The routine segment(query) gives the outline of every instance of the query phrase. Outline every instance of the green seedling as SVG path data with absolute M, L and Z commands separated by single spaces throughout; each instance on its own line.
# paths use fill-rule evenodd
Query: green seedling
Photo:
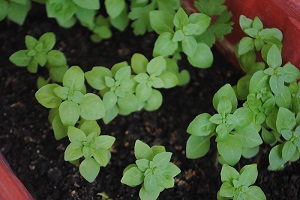
M 300 155 L 300 119 L 299 114 L 295 115 L 296 114 L 286 108 L 281 107 L 278 111 L 276 122 L 276 127 L 277 131 L 282 137 L 285 141 L 281 144 L 279 144 L 273 147 L 269 155 L 269 160 L 270 164 L 269 169 L 274 170 L 278 170 L 283 168 L 285 163 L 290 161 L 292 162 L 298 160 Z
M 10 20 L 18 24 L 18 25 L 22 25 L 24 22 L 29 11 L 31 7 L 31 1 L 29 0 L 0 0 L 0 21 L 4 20 L 6 17 Z
M 249 37 L 244 37 L 240 42 L 237 49 L 237 54 L 240 56 L 250 51 L 261 51 L 261 54 L 265 61 L 267 60 L 267 54 L 272 45 L 274 45 L 274 44 L 280 49 L 282 48 L 282 44 L 281 42 L 283 37 L 281 31 L 275 28 L 264 28 L 262 23 L 260 19 L 256 17 L 252 20 L 242 15 L 240 17 L 240 21 L 239 21 L 241 28 Z
M 171 157 L 172 153 L 166 151 L 163 146 L 154 146 L 150 148 L 147 144 L 144 143 L 137 139 L 134 149 L 134 153 L 136 158 L 135 164 L 132 164 L 125 168 L 121 182 L 129 186 L 134 187 L 142 184 L 139 194 L 141 200 L 153 200 L 157 199 L 159 195 L 164 189 L 171 188 L 174 186 L 174 177 L 180 173 L 180 169 L 174 164 L 170 162 Z
M 261 138 L 258 132 L 252 124 L 253 114 L 248 108 L 243 107 L 237 109 L 237 99 L 234 91 L 230 85 L 226 84 L 218 90 L 213 99 L 213 105 L 218 113 L 211 116 L 209 113 L 203 113 L 197 116 L 189 125 L 187 131 L 191 135 L 188 140 L 186 149 L 188 158 L 198 158 L 204 156 L 208 151 L 210 147 L 210 138 L 216 135 L 217 148 L 220 155 L 219 161 L 222 163 L 227 163 L 234 166 L 240 159 L 242 155 L 245 157 L 252 157 L 258 152 L 259 146 L 262 142 Z
M 186 54 L 189 61 L 192 65 L 201 68 L 206 68 L 211 66 L 213 60 L 213 56 L 210 47 L 206 44 L 202 42 L 197 42 L 196 36 L 201 35 L 208 27 L 210 23 L 210 17 L 205 14 L 201 13 L 193 13 L 189 17 L 181 7 L 174 16 L 168 12 L 159 10 L 160 11 L 150 11 L 150 21 L 151 25 L 155 31 L 159 36 L 156 40 L 153 52 L 153 56 L 168 56 L 175 55 L 176 59 L 180 57 L 179 53 L 182 51 Z
M 32 73 L 36 73 L 38 70 L 38 66 L 44 67 L 44 66 L 48 67 L 50 79 L 55 82 L 62 82 L 63 76 L 68 68 L 66 59 L 63 53 L 57 50 L 52 50 L 55 44 L 56 40 L 55 33 L 49 32 L 42 35 L 38 40 L 31 36 L 27 35 L 25 38 L 25 42 L 27 49 L 25 50 L 20 50 L 11 55 L 9 59 L 13 63 L 17 66 L 22 67 L 27 67 L 27 70 Z M 40 86 L 47 84 L 49 80 L 47 81 L 40 77 L 38 83 L 40 80 Z M 41 83 L 42 80 L 45 83 Z
M 111 153 L 109 150 L 115 141 L 114 137 L 106 135 L 100 135 L 100 128 L 96 121 L 84 121 L 78 129 L 69 125 L 67 134 L 69 139 L 71 143 L 66 148 L 64 157 L 65 161 L 69 161 L 73 163 L 78 162 L 83 156 L 83 159 L 80 163 L 79 168 L 80 174 L 89 182 L 93 182 L 99 173 L 100 171 L 100 167 L 105 167 L 109 162 L 111 157 Z
M 177 9 L 179 8 L 180 4 L 178 0 L 149 0 L 151 1 L 145 0 L 132 0 L 131 2 L 129 15 L 128 16 L 133 22 L 132 21 L 132 26 L 136 35 L 141 35 L 145 34 L 145 33 L 153 30 L 153 29 L 150 22 L 151 17 L 149 15 L 150 12 L 154 10 L 161 10 L 174 14 Z
M 103 102 L 105 106 L 106 111 L 106 115 L 103 119 L 105 123 L 109 122 L 119 114 L 126 115 L 130 113 L 138 110 L 138 101 L 134 94 L 134 88 L 136 84 L 131 74 L 131 67 L 125 62 L 121 62 L 113 66 L 111 70 L 107 68 L 103 67 L 94 67 L 92 70 L 85 73 L 86 78 L 88 83 L 94 88 L 100 91 L 100 93 L 103 98 Z
M 139 54 L 134 54 L 131 60 L 132 69 L 136 74 L 133 79 L 138 83 L 135 89 L 135 93 L 138 99 L 140 106 L 140 108 L 144 108 L 149 111 L 156 110 L 161 106 L 162 102 L 162 96 L 160 92 L 155 89 L 160 88 L 171 88 L 175 86 L 179 83 L 178 78 L 175 74 L 167 70 L 167 63 L 165 59 L 161 56 L 154 58 L 149 61 L 143 55 Z
M 76 23 L 76 19 L 78 19 L 82 24 L 87 26 L 89 25 L 93 25 L 94 19 L 96 12 L 96 11 L 100 9 L 100 4 L 99 0 L 90 0 L 86 2 L 85 1 L 77 0 L 48 0 L 50 1 L 46 1 L 46 6 L 47 16 L 50 18 L 55 18 L 59 24 L 60 26 L 68 28 L 72 26 Z
M 104 105 L 100 97 L 94 94 L 85 92 L 84 75 L 83 71 L 77 66 L 72 66 L 65 74 L 63 80 L 63 86 L 56 84 L 48 84 L 39 89 L 36 93 L 36 98 L 40 104 L 47 108 L 55 109 L 58 108 L 58 116 L 64 126 L 74 126 L 80 117 L 86 120 L 96 120 L 102 118 L 105 114 L 105 110 Z M 51 118 L 54 119 L 55 117 Z M 61 136 L 58 137 L 61 138 Z
M 222 184 L 220 189 L 218 193 L 217 199 L 220 200 L 232 199 L 239 200 L 265 200 L 266 198 L 265 194 L 264 193 L 261 189 L 260 187 L 253 185 L 255 182 L 257 178 L 258 174 L 257 165 L 255 164 L 247 165 L 243 167 L 240 171 L 240 173 L 235 169 L 232 167 L 228 165 L 224 164 L 222 167 L 221 174 L 221 178 Z

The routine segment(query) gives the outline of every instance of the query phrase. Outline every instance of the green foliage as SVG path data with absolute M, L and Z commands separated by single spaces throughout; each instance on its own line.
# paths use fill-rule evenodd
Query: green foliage
M 87 2 L 80 0 L 50 0 L 46 1 L 46 6 L 47 16 L 50 18 L 55 18 L 60 25 L 67 28 L 72 26 L 76 23 L 76 19 L 79 19 L 82 24 L 87 25 L 92 25 L 97 10 L 100 9 L 100 4 L 99 0 L 91 0 Z
M 4 20 L 6 17 L 10 20 L 18 24 L 18 25 L 22 25 L 24 22 L 29 11 L 31 7 L 31 1 L 29 0 L 0 0 L 0 21 Z
M 134 147 L 134 151 L 136 159 L 135 164 L 130 165 L 124 169 L 123 176 L 121 180 L 122 183 L 132 187 L 143 184 L 140 190 L 139 195 L 142 200 L 154 200 L 158 198 L 160 192 L 161 192 L 165 189 L 170 188 L 174 186 L 174 177 L 180 173 L 180 169 L 174 164 L 170 162 L 171 157 L 172 153 L 166 151 L 163 146 L 152 146 L 151 148 L 146 144 L 139 140 L 137 140 Z
M 226 6 L 222 4 L 224 4 L 225 0 L 196 0 L 195 3 L 195 7 L 202 13 L 215 18 L 215 20 L 211 22 L 209 26 L 206 30 L 205 32 L 198 36 L 197 35 L 197 40 L 206 44 L 210 47 L 212 47 L 216 40 L 216 38 L 221 39 L 223 39 L 225 35 L 229 34 L 231 32 L 233 24 L 234 23 L 230 21 L 231 16 L 232 16 L 231 12 L 228 11 Z
M 55 109 L 58 108 L 58 111 L 53 119 L 60 119 L 62 124 L 66 127 L 70 126 L 74 126 L 80 117 L 86 120 L 96 120 L 102 118 L 105 114 L 105 110 L 104 105 L 101 99 L 97 95 L 90 93 L 85 93 L 84 74 L 82 70 L 78 66 L 74 66 L 67 70 L 63 78 L 63 85 L 61 86 L 57 84 L 48 84 L 40 88 L 35 94 L 36 98 L 40 104 L 47 108 Z
M 237 108 L 237 99 L 234 91 L 230 85 L 226 84 L 218 90 L 213 99 L 213 105 L 217 112 L 217 114 L 211 115 L 207 113 L 203 113 L 197 116 L 189 125 L 187 131 L 191 135 L 188 140 L 186 150 L 188 158 L 198 158 L 204 156 L 208 151 L 210 147 L 210 139 L 212 136 L 216 136 L 217 147 L 220 155 L 220 159 L 231 165 L 235 165 L 243 154 L 243 150 L 256 149 L 262 142 L 259 133 L 251 123 L 253 118 L 253 115 L 250 109 L 246 108 Z
M 83 157 L 83 159 L 80 164 L 79 167 L 80 174 L 89 182 L 93 182 L 97 176 L 100 171 L 100 167 L 105 167 L 109 162 L 111 155 L 109 148 L 114 144 L 115 138 L 111 136 L 105 135 L 100 135 L 100 128 L 96 121 L 84 121 L 80 126 L 80 128 L 76 128 L 72 126 L 68 127 L 67 135 L 71 143 L 66 148 L 64 157 L 65 161 L 73 162 L 78 160 Z
M 282 48 L 282 44 L 281 42 L 283 37 L 281 31 L 275 28 L 263 28 L 263 24 L 260 19 L 256 17 L 252 20 L 242 15 L 239 22 L 242 29 L 244 33 L 248 35 L 250 37 L 244 37 L 240 42 L 238 46 L 237 51 L 238 56 L 240 56 L 249 52 L 250 51 L 261 51 L 262 56 L 266 62 L 267 59 L 267 54 L 272 45 L 276 45 L 280 50 Z
M 184 71 L 180 73 L 178 71 L 178 66 L 171 61 L 166 61 L 169 59 L 164 59 L 162 56 L 154 58 L 150 61 L 144 56 L 140 54 L 134 54 L 131 59 L 131 66 L 129 66 L 127 62 L 123 62 L 116 64 L 109 70 L 108 68 L 100 66 L 94 67 L 92 70 L 85 73 L 87 81 L 93 88 L 99 90 L 103 100 L 106 110 L 106 114 L 103 119 L 105 123 L 107 123 L 114 119 L 118 114 L 127 115 L 135 111 L 143 109 L 143 108 L 149 111 L 157 110 L 162 104 L 162 94 L 156 89 L 161 88 L 172 88 L 180 83 L 183 84 L 187 82 L 190 76 L 184 74 Z
M 197 41 L 196 36 L 201 35 L 208 27 L 210 23 L 210 17 L 202 13 L 194 13 L 188 16 L 182 8 L 179 8 L 177 12 L 173 15 L 169 12 L 160 10 L 158 11 L 150 11 L 150 21 L 151 25 L 155 32 L 159 34 L 159 36 L 156 41 L 153 52 L 153 56 L 166 56 L 164 57 L 173 56 L 178 57 L 181 55 L 178 55 L 181 51 L 186 54 L 189 61 L 192 65 L 201 68 L 206 68 L 211 66 L 213 60 L 213 56 L 211 50 L 207 44 Z
M 66 59 L 63 53 L 57 50 L 52 50 L 55 44 L 56 40 L 54 33 L 49 32 L 42 35 L 38 40 L 28 34 L 25 38 L 26 50 L 20 50 L 12 54 L 8 59 L 17 66 L 22 67 L 27 67 L 27 70 L 31 73 L 36 73 L 38 70 L 38 66 L 44 67 L 45 65 L 49 71 L 50 80 L 57 82 L 61 82 L 64 74 L 68 68 Z M 50 81 L 45 80 L 40 77 L 39 85 L 43 85 Z
M 198 158 L 203 156 L 209 151 L 210 145 L 210 138 L 216 136 L 217 147 L 219 155 L 219 162 L 234 165 L 238 162 L 241 156 L 248 158 L 255 156 L 259 150 L 259 146 L 263 141 L 273 147 L 270 152 L 269 157 L 270 164 L 269 169 L 274 170 L 278 170 L 283 168 L 285 163 L 298 160 L 300 156 L 299 142 L 300 128 L 299 123 L 300 88 L 299 84 L 300 72 L 293 64 L 287 63 L 282 66 L 281 48 L 282 33 L 277 29 L 263 29 L 263 25 L 259 18 L 252 20 L 241 15 L 240 21 L 240 25 L 244 32 L 252 37 L 244 37 L 240 42 L 237 50 L 240 63 L 246 75 L 239 80 L 236 86 L 232 89 L 229 84 L 224 85 L 214 96 L 213 101 L 213 105 L 217 112 L 214 116 L 207 113 L 199 114 L 189 125 L 187 131 L 191 135 L 188 140 L 186 150 L 188 158 Z M 262 51 L 263 62 L 256 62 L 256 51 Z M 242 101 L 242 106 L 238 108 L 237 96 Z M 233 198 L 233 188 L 229 196 L 220 195 L 229 198 Z
M 141 35 L 153 30 L 153 29 L 150 23 L 151 17 L 149 14 L 151 11 L 158 10 L 165 11 L 171 14 L 174 14 L 177 9 L 178 9 L 180 5 L 178 0 L 149 0 L 151 1 L 145 0 L 132 0 L 131 3 L 130 7 L 130 11 L 128 15 L 129 19 L 133 21 L 131 26 L 132 26 L 136 35 Z
M 240 171 L 240 173 L 235 169 L 232 167 L 228 165 L 224 164 L 222 167 L 221 174 L 222 185 L 218 193 L 217 199 L 231 199 L 242 200 L 253 199 L 262 200 L 266 199 L 266 197 L 264 193 L 261 189 L 260 187 L 253 185 L 254 184 L 256 180 L 258 175 L 257 166 L 256 164 L 247 165 L 243 167 Z

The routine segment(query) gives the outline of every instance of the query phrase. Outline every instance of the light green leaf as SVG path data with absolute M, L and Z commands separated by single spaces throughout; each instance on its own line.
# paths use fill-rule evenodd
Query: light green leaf
M 192 65 L 199 68 L 207 68 L 211 66 L 213 61 L 213 55 L 210 48 L 207 44 L 203 43 L 198 43 L 197 48 L 193 56 L 188 56 L 188 60 L 190 63 Z
M 109 162 L 111 158 L 111 154 L 109 150 L 103 149 L 96 149 L 93 154 L 93 156 L 97 163 L 101 166 L 106 167 Z
M 82 0 L 71 0 L 80 7 L 87 9 L 96 10 L 98 10 L 100 8 L 100 4 L 99 0 L 88 0 L 90 1 Z
M 238 171 L 234 168 L 226 164 L 224 164 L 223 166 L 222 164 L 221 175 L 221 181 L 224 182 L 232 182 L 232 180 L 236 180 L 238 179 L 240 175 Z
M 288 142 L 284 143 L 282 150 L 282 157 L 285 162 L 287 162 L 291 160 L 295 154 L 297 149 L 297 148 L 293 143 L 292 141 L 286 141 Z
M 143 55 L 138 53 L 136 53 L 132 56 L 131 60 L 131 64 L 133 71 L 137 74 L 144 73 L 146 72 L 146 68 L 148 63 L 148 59 Z
M 103 101 L 105 108 L 105 110 L 109 110 L 113 108 L 116 105 L 118 98 L 114 92 L 110 91 L 109 91 L 105 93 L 103 97 Z
M 168 165 L 168 164 L 170 161 L 172 154 L 171 152 L 162 152 L 154 156 L 152 163 L 151 167 L 156 167 L 160 169 L 165 169 Z
M 86 159 L 82 161 L 79 167 L 79 171 L 82 176 L 89 182 L 93 182 L 99 173 L 100 171 L 100 166 L 94 159 L 90 158 L 91 159 Z
M 112 73 L 111 72 L 108 68 L 98 66 L 100 67 L 93 67 L 91 71 L 86 72 L 85 75 L 87 82 L 94 88 L 98 90 L 103 90 L 106 86 L 105 82 L 104 77 L 109 76 L 107 77 L 112 77 Z
M 139 167 L 133 167 L 131 168 L 124 173 L 122 179 L 121 178 L 121 183 L 125 184 L 129 186 L 134 187 L 140 184 L 144 181 L 144 176 L 142 172 L 137 168 Z
M 154 75 L 159 76 L 166 68 L 166 61 L 163 56 L 159 56 L 154 58 L 148 63 L 147 67 L 147 71 L 150 75 Z
M 156 200 L 158 197 L 160 193 L 160 191 L 159 190 L 151 192 L 148 192 L 145 188 L 145 186 L 144 186 L 140 189 L 139 194 L 140 199 L 147 200 Z
M 194 159 L 202 157 L 209 151 L 210 145 L 210 137 L 208 136 L 203 137 L 199 136 L 191 135 L 188 140 L 187 142 L 186 149 L 186 154 L 187 158 Z
M 248 37 L 245 37 L 241 39 L 238 45 L 238 55 L 240 56 L 254 49 L 254 41 L 253 39 Z
M 153 156 L 153 152 L 152 150 L 147 144 L 139 140 L 136 140 L 134 148 L 134 153 L 137 160 L 142 159 L 146 159 L 150 161 L 152 160 L 154 155 Z
M 65 127 L 62 123 L 60 118 L 58 114 L 57 116 L 55 116 L 51 123 L 54 134 L 56 140 L 59 140 L 67 136 L 67 127 Z
M 54 92 L 54 89 L 60 87 L 59 85 L 55 84 L 47 84 L 41 88 L 35 93 L 35 97 L 40 104 L 47 108 L 55 108 L 59 106 L 61 104 L 62 100 L 61 98 L 57 96 Z
M 216 110 L 217 110 L 219 102 L 220 101 L 222 96 L 224 96 L 230 99 L 232 107 L 232 111 L 235 111 L 237 107 L 237 99 L 234 91 L 230 84 L 226 84 L 220 88 L 215 94 L 213 98 L 213 105 Z
M 197 136 L 207 136 L 211 134 L 215 129 L 216 125 L 211 122 L 210 121 L 211 115 L 206 113 L 201 113 L 203 114 L 198 115 L 189 125 L 187 129 L 187 132 L 190 134 Z
M 241 27 L 242 30 L 246 29 L 251 27 L 253 21 L 252 20 L 248 18 L 243 15 L 241 15 L 239 19 L 239 23 Z
M 274 44 L 275 45 L 272 45 L 267 54 L 267 63 L 270 67 L 275 68 L 280 67 L 282 63 L 281 53 L 278 47 Z
M 115 79 L 116 81 L 120 80 L 124 80 L 130 78 L 131 74 L 131 67 L 129 66 L 123 66 L 125 67 L 121 67 L 120 70 L 119 68 L 115 74 Z
M 182 41 L 182 49 L 184 53 L 188 56 L 192 56 L 191 57 L 195 55 L 197 48 L 197 44 L 198 46 L 196 39 L 194 37 L 190 36 L 186 36 Z
M 162 169 L 162 174 L 165 176 L 175 177 L 176 176 L 180 173 L 180 169 L 174 164 L 170 162 L 169 162 L 167 166 L 163 171 Z
M 66 126 L 71 126 L 76 125 L 74 124 L 78 121 L 80 114 L 80 108 L 78 104 L 68 100 L 63 102 L 62 102 L 59 107 L 59 115 L 63 124 Z
M 217 148 L 219 153 L 227 163 L 231 165 L 235 165 L 240 159 L 242 152 L 242 145 L 239 139 L 233 136 L 234 135 L 228 135 L 230 136 L 226 137 L 226 140 L 220 141 L 217 144 Z
M 240 171 L 240 175 L 239 179 L 238 179 L 241 185 L 249 187 L 250 185 L 254 184 L 257 178 L 258 174 L 257 165 L 255 164 L 250 164 L 252 165 L 247 165 L 243 167 Z
M 120 15 L 123 10 L 125 9 L 126 5 L 124 0 L 105 0 L 105 4 L 106 10 L 108 14 L 111 18 L 115 18 Z
M 232 114 L 239 120 L 239 122 L 236 127 L 237 128 L 242 128 L 249 125 L 253 119 L 253 115 L 252 111 L 249 108 L 243 107 L 239 108 Z
M 146 159 L 138 159 L 140 160 L 136 160 L 136 162 L 135 162 L 137 166 L 139 169 L 140 170 L 143 172 L 145 172 L 149 167 L 149 165 L 150 161 Z
M 276 146 L 272 148 L 269 154 L 269 164 L 270 162 L 269 169 L 272 170 L 279 170 L 283 168 L 285 163 L 285 162 L 282 157 L 282 154 L 283 144 L 279 144 L 281 145 L 276 145 Z
M 245 193 L 246 199 L 253 200 L 266 200 L 266 197 L 264 193 L 261 189 L 260 187 L 256 186 L 251 186 L 250 185 L 249 190 L 246 194 Z
M 122 109 L 124 112 L 130 113 L 138 110 L 138 103 L 139 105 L 138 99 L 134 94 L 128 93 L 127 93 L 125 97 L 122 97 L 118 98 L 118 104 L 120 110 L 119 109 L 119 113 Z
M 81 117 L 87 120 L 94 120 L 101 119 L 105 114 L 105 110 L 104 105 L 102 101 L 99 96 L 96 95 L 91 93 L 89 93 L 84 95 L 84 99 L 82 103 L 80 105 L 80 113 Z
M 80 67 L 78 66 L 73 66 L 67 70 L 64 76 L 63 81 L 63 85 L 64 87 L 68 87 L 71 90 L 79 90 L 84 86 L 84 82 L 85 78 L 84 77 L 84 73 Z
M 246 127 L 238 129 L 237 128 L 234 132 L 234 136 L 236 136 L 241 142 L 243 147 L 250 148 L 254 148 L 252 147 L 259 146 L 261 143 L 262 145 L 262 140 L 257 130 L 252 126 L 246 126 Z
M 152 193 L 159 190 L 158 181 L 158 176 L 157 178 L 154 174 L 150 173 L 146 175 L 144 181 L 144 185 L 145 189 L 148 193 Z
M 78 159 L 82 157 L 83 156 L 82 149 L 83 146 L 82 145 L 80 142 L 72 142 L 74 143 L 70 143 L 67 147 L 64 153 L 64 160 L 67 161 L 73 161 Z
M 154 89 L 151 96 L 147 101 L 144 107 L 145 110 L 150 111 L 156 110 L 162 105 L 162 101 L 163 99 L 162 95 L 159 91 Z
M 138 84 L 136 88 L 136 91 L 135 92 L 138 99 L 142 102 L 146 101 L 147 100 L 151 97 L 153 90 L 153 89 L 146 84 Z
M 99 149 L 103 149 L 107 150 L 107 149 L 111 148 L 111 147 L 115 141 L 116 138 L 112 136 L 105 135 L 101 135 L 97 137 L 95 141 L 96 148 Z
M 221 186 L 219 192 L 219 193 L 222 197 L 231 198 L 233 197 L 235 192 L 235 188 L 228 182 L 224 182 Z
M 67 62 L 66 58 L 62 52 L 58 50 L 52 50 L 48 52 L 47 57 L 47 64 L 51 66 L 52 67 L 58 67 L 63 66 L 67 64 Z
M 175 26 L 179 29 L 180 29 L 184 28 L 182 27 L 188 24 L 189 23 L 189 19 L 188 16 L 182 8 L 180 7 L 174 16 L 173 22 Z
M 24 22 L 29 11 L 31 6 L 30 1 L 26 1 L 26 3 L 22 5 L 23 4 L 20 4 L 12 2 L 9 3 L 7 17 L 12 21 L 18 24 L 18 25 L 22 25 Z
M 67 134 L 69 139 L 71 143 L 76 142 L 84 143 L 82 142 L 86 141 L 86 134 L 81 130 L 75 127 L 71 126 L 70 127 L 69 125 Z
M 296 121 L 294 113 L 288 109 L 281 107 L 280 107 L 278 112 L 276 121 L 276 125 L 278 132 L 281 132 L 283 130 L 293 130 L 296 124 Z
M 178 47 L 178 43 L 175 41 L 173 41 L 173 34 L 168 32 L 163 32 L 165 33 L 160 34 L 156 41 L 155 42 L 153 52 L 153 56 L 168 56 L 173 55 L 175 51 L 176 51 Z
M 174 25 L 173 24 L 173 17 L 169 12 L 160 10 L 157 10 L 149 12 L 150 19 L 150 23 L 152 27 L 156 33 L 161 34 L 165 32 L 169 32 L 171 33 L 175 32 L 173 30 Z
M 257 71 L 257 72 L 253 74 L 252 78 L 250 79 L 249 88 L 249 93 L 256 93 L 260 92 L 261 89 L 267 87 L 268 83 L 268 75 L 264 74 L 264 72 L 262 71 Z
M 29 65 L 29 64 L 31 60 L 33 58 L 27 55 L 28 51 L 29 50 L 20 50 L 12 54 L 9 58 L 10 61 L 16 65 L 21 67 L 25 67 L 25 66 Z
M 178 83 L 179 81 L 177 76 L 173 73 L 168 71 L 165 71 L 158 77 L 161 78 L 164 84 L 163 88 L 170 88 L 175 87 Z
M 54 33 L 52 32 L 48 32 L 44 34 L 39 38 L 38 42 L 40 43 L 40 41 L 43 45 L 42 46 L 45 51 L 50 51 L 54 46 L 56 41 L 56 37 Z

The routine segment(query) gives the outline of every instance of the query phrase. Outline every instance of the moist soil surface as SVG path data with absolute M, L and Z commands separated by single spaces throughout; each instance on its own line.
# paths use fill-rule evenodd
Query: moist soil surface
M 231 66 L 214 50 L 214 65 L 208 69 L 197 69 L 189 65 L 184 57 L 179 63 L 181 69 L 187 69 L 191 75 L 191 82 L 185 86 L 161 91 L 164 99 L 161 107 L 156 111 L 151 112 L 143 111 L 136 112 L 127 116 L 119 116 L 107 125 L 99 121 L 103 133 L 116 137 L 116 141 L 112 148 L 112 157 L 108 166 L 102 169 L 94 183 L 89 183 L 81 177 L 76 166 L 64 161 L 64 151 L 69 143 L 67 138 L 57 141 L 54 137 L 51 127 L 47 119 L 49 110 L 41 106 L 36 100 L 34 95 L 37 90 L 36 83 L 38 75 L 29 73 L 25 68 L 19 68 L 13 65 L 8 59 L 11 54 L 20 49 L 25 49 L 24 35 L 31 35 L 37 38 L 47 32 L 54 32 L 56 36 L 56 44 L 54 49 L 58 49 L 66 55 L 69 66 L 78 65 L 86 72 L 94 66 L 103 66 L 110 67 L 114 64 L 123 61 L 130 61 L 131 56 L 135 53 L 142 53 L 151 60 L 153 44 L 157 36 L 153 33 L 149 33 L 143 36 L 134 36 L 130 27 L 123 32 L 114 30 L 112 39 L 96 44 L 89 40 L 90 32 L 79 25 L 66 29 L 59 27 L 54 19 L 47 19 L 44 6 L 34 4 L 24 25 L 20 26 L 8 21 L 1 21 L 0 26 L 0 114 L 1 118 L 0 127 L 0 149 L 18 177 L 24 184 L 35 199 L 51 200 L 80 199 L 101 199 L 104 193 L 113 199 L 138 199 L 139 187 L 132 188 L 120 182 L 124 168 L 135 161 L 133 150 L 135 141 L 139 139 L 150 145 L 164 145 L 167 151 L 173 152 L 172 161 L 181 169 L 181 173 L 175 178 L 175 186 L 162 192 L 158 199 L 184 199 L 188 200 L 203 199 L 215 199 L 221 183 L 219 174 L 221 167 L 216 161 L 216 146 L 212 143 L 210 151 L 205 157 L 194 160 L 187 159 L 185 152 L 186 142 L 189 136 L 186 132 L 187 125 L 199 114 L 205 112 L 212 114 L 216 113 L 211 104 L 214 93 L 222 86 L 227 83 L 234 85 L 242 74 L 235 68 Z M 268 199 L 299 199 L 300 177 L 300 162 L 290 163 L 282 171 L 272 172 L 267 170 L 270 147 L 262 144 L 260 153 L 252 159 L 248 160 L 242 159 L 235 168 L 239 169 L 246 164 L 258 163 L 259 175 L 256 184 L 262 188 Z M 46 75 L 46 70 L 40 69 L 39 75 Z

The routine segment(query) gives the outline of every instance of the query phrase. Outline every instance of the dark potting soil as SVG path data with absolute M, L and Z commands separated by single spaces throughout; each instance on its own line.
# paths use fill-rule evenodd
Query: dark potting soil
M 93 66 L 103 66 L 110 67 L 114 64 L 123 61 L 130 61 L 131 56 L 135 53 L 141 53 L 150 59 L 156 35 L 152 33 L 137 37 L 132 32 L 130 28 L 123 32 L 115 31 L 112 39 L 96 44 L 92 43 L 89 38 L 90 32 L 79 25 L 69 29 L 60 28 L 53 19 L 47 19 L 44 6 L 34 5 L 24 25 L 20 26 L 4 20 L 0 24 L 0 106 L 0 149 L 10 164 L 15 173 L 28 189 L 34 198 L 46 200 L 83 199 L 101 199 L 103 192 L 113 199 L 138 199 L 138 192 L 140 187 L 133 188 L 121 184 L 122 171 L 128 165 L 135 162 L 133 151 L 135 141 L 139 139 L 150 145 L 164 145 L 168 151 L 173 152 L 172 161 L 181 169 L 181 173 L 175 178 L 175 187 L 161 192 L 159 199 L 184 199 L 188 200 L 205 199 L 216 199 L 216 194 L 221 184 L 220 177 L 220 165 L 216 164 L 216 148 L 213 142 L 209 152 L 205 157 L 194 160 L 187 159 L 185 153 L 186 142 L 189 136 L 186 132 L 187 125 L 199 114 L 205 112 L 213 114 L 214 110 L 211 103 L 214 93 L 223 85 L 227 83 L 234 85 L 241 75 L 236 69 L 232 67 L 214 50 L 215 60 L 213 66 L 208 69 L 198 69 L 191 67 L 184 58 L 180 63 L 180 68 L 188 69 L 191 74 L 191 80 L 188 85 L 167 90 L 161 90 L 164 98 L 163 104 L 159 110 L 152 112 L 140 111 L 127 116 L 119 116 L 109 124 L 105 125 L 99 120 L 103 133 L 116 137 L 116 141 L 112 148 L 112 157 L 108 166 L 102 169 L 94 183 L 89 183 L 81 177 L 76 166 L 64 161 L 63 156 L 65 149 L 69 143 L 67 139 L 55 140 L 51 127 L 47 120 L 48 110 L 40 105 L 35 99 L 37 74 L 31 74 L 24 68 L 19 68 L 13 65 L 7 58 L 14 52 L 25 48 L 24 37 L 28 34 L 37 38 L 47 32 L 54 32 L 58 38 L 55 48 L 63 52 L 67 57 L 69 66 L 78 65 L 86 71 L 90 70 Z M 267 171 L 269 147 L 263 145 L 258 156 L 250 160 L 242 160 L 236 167 L 241 168 L 244 164 L 258 163 L 259 175 L 256 184 L 262 188 L 268 199 L 299 199 L 300 175 L 300 162 L 289 164 L 284 170 L 277 172 Z M 41 75 L 46 72 L 41 68 Z

